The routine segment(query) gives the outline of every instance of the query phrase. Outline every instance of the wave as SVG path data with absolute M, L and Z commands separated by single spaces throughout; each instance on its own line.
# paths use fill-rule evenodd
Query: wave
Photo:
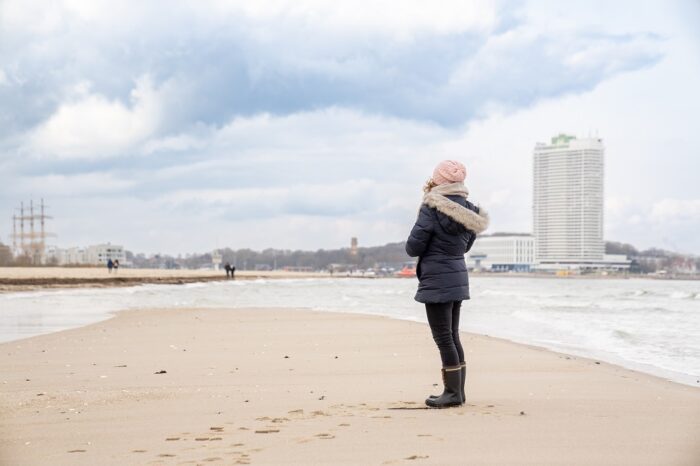
M 636 335 L 627 331 L 619 329 L 612 330 L 613 337 L 624 341 L 631 344 L 635 344 L 635 345 L 640 343 L 640 338 Z
M 685 292 L 677 291 L 679 292 L 674 292 L 669 295 L 669 297 L 676 299 L 685 299 L 692 300 L 697 299 L 700 294 L 700 293 L 696 292 Z

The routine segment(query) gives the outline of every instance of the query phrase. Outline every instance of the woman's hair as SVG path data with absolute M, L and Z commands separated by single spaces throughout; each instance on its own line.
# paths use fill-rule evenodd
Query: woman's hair
M 423 192 L 426 193 L 430 192 L 432 189 L 438 185 L 432 178 L 429 178 L 423 187 Z

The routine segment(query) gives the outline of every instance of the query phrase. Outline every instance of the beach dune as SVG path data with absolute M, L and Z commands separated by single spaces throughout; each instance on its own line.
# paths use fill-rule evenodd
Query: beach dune
M 445 465 L 455 464 L 700 465 L 700 390 L 592 360 L 565 355 L 484 336 L 463 334 L 468 366 L 467 405 L 447 410 L 425 410 L 424 397 L 440 390 L 439 358 L 426 325 L 378 317 L 284 309 L 210 310 L 161 310 L 126 311 L 109 320 L 85 327 L 0 345 L 0 465 L 260 464 Z

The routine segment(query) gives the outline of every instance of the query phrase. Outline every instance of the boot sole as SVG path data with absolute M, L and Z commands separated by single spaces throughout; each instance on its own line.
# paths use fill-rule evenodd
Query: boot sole
M 462 403 L 453 403 L 441 405 L 435 405 L 429 404 L 426 400 L 426 406 L 433 409 L 442 409 L 462 406 Z
M 447 407 L 450 408 L 454 408 L 456 406 L 463 406 L 468 403 L 465 402 L 467 401 L 464 401 L 457 405 L 451 405 Z M 427 403 L 425 405 L 431 408 L 435 408 L 438 406 L 432 406 Z
M 456 406 L 463 406 L 467 403 L 466 402 L 462 402 L 458 405 L 453 405 Z M 432 395 L 428 398 L 435 399 L 438 397 L 433 395 Z M 428 406 L 433 407 L 429 405 L 428 405 Z M 454 406 L 449 406 L 452 407 Z M 427 405 L 427 403 L 425 404 Z

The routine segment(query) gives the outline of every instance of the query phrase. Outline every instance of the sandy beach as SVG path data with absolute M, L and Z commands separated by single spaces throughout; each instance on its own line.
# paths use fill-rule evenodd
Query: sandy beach
M 121 268 L 116 272 L 109 273 L 105 267 L 0 267 L 0 292 L 8 292 L 31 291 L 39 289 L 132 286 L 143 284 L 179 284 L 199 282 L 226 280 L 226 271 L 205 270 L 172 269 L 135 269 Z M 314 278 L 329 277 L 324 273 L 280 271 L 236 271 L 235 277 L 242 280 L 264 278 L 270 279 L 281 278 Z
M 0 345 L 0 465 L 258 464 L 437 464 L 697 465 L 700 460 L 700 390 L 603 363 L 516 344 L 489 337 L 463 334 L 469 369 L 466 406 L 444 410 L 423 409 L 425 395 L 439 391 L 439 360 L 426 325 L 378 317 L 284 309 L 216 310 L 165 310 L 124 311 L 111 320 L 81 328 Z

